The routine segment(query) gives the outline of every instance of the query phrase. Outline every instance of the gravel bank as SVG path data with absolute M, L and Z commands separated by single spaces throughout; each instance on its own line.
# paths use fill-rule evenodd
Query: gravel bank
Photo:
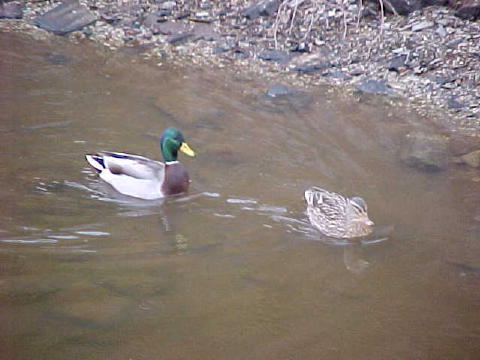
M 12 29 L 26 28 L 34 24 L 78 41 L 90 39 L 113 49 L 128 46 L 141 48 L 145 57 L 163 59 L 168 58 L 180 62 L 204 64 L 269 78 L 282 78 L 284 83 L 305 86 L 314 86 L 320 84 L 334 84 L 345 93 L 361 92 L 377 94 L 394 99 L 404 98 L 421 113 L 450 131 L 476 137 L 480 137 L 480 22 L 458 18 L 455 9 L 441 6 L 429 6 L 404 16 L 383 13 L 377 2 L 360 3 L 355 0 L 270 0 L 260 1 L 234 0 L 226 1 L 176 0 L 123 1 L 97 0 L 68 1 L 69 7 L 58 12 L 59 1 L 34 1 L 5 3 L 12 8 L 21 9 L 20 20 L 0 20 L 0 27 Z M 55 8 L 56 12 L 40 16 Z M 66 30 L 55 28 L 58 24 Z

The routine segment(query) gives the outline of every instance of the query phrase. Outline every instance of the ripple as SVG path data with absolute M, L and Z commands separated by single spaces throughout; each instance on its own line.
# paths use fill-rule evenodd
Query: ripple
M 46 243 L 58 243 L 58 240 L 54 239 L 29 239 L 31 240 L 23 239 L 4 239 L 0 241 L 6 243 L 26 244 L 32 244 L 41 243 L 39 244 Z
M 81 235 L 96 236 L 108 236 L 111 234 L 107 232 L 97 231 L 76 231 L 76 233 Z
M 237 204 L 257 204 L 257 201 L 253 199 L 243 198 L 229 198 L 225 201 L 228 203 Z

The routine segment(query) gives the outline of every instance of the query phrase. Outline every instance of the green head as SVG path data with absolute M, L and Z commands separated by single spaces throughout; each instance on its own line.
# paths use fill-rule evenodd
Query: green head
M 160 146 L 163 157 L 165 162 L 170 162 L 177 160 L 178 149 L 179 150 L 190 156 L 195 156 L 194 152 L 188 145 L 185 141 L 183 135 L 178 129 L 174 128 L 166 128 L 163 133 L 160 140 Z

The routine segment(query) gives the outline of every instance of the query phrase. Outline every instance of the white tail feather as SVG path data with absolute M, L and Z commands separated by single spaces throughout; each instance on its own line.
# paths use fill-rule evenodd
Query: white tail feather
M 105 169 L 102 165 L 102 164 L 97 161 L 94 156 L 88 154 L 84 156 L 86 157 L 86 159 L 91 166 L 99 171 L 103 171 Z

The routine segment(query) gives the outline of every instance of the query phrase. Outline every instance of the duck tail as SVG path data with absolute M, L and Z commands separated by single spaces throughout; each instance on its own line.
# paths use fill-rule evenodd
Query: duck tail
M 86 154 L 85 157 L 88 163 L 99 172 L 102 172 L 106 167 L 104 161 L 102 157 L 96 154 Z

